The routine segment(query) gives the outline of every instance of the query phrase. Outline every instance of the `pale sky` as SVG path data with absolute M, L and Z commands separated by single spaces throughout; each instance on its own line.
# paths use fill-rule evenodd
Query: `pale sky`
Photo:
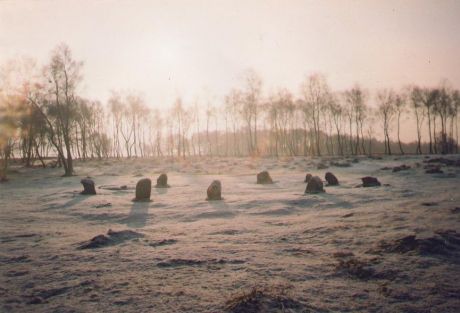
M 241 74 L 248 68 L 254 68 L 263 78 L 265 93 L 283 86 L 297 93 L 301 82 L 306 75 L 318 72 L 325 74 L 332 88 L 340 91 L 357 83 L 371 90 L 386 87 L 399 87 L 411 83 L 429 86 L 437 85 L 442 78 L 449 79 L 454 87 L 460 88 L 460 1 L 344 1 L 269 1 L 265 0 L 255 1 L 173 1 L 121 1 L 49 0 L 35 1 L 17 0 L 13 1 L 0 1 L 0 63 L 18 56 L 31 56 L 43 64 L 47 61 L 53 48 L 61 42 L 66 42 L 72 50 L 75 58 L 85 62 L 83 92 L 85 96 L 105 101 L 112 90 L 137 90 L 142 92 L 150 106 L 169 107 L 178 95 L 190 103 L 197 95 L 203 100 L 205 96 L 218 101 L 233 87 L 242 85 Z

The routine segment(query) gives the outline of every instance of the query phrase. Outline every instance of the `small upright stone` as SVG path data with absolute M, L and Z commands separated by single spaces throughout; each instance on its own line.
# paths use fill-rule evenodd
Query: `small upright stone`
M 305 177 L 305 178 L 304 182 L 307 183 L 311 180 L 312 176 L 312 174 L 308 173 L 307 173 Z
M 157 181 L 156 188 L 166 188 L 170 187 L 167 182 L 168 182 L 168 179 L 167 174 L 163 173 L 158 177 Z
M 325 178 L 328 184 L 328 186 L 334 186 L 339 185 L 339 181 L 338 180 L 334 174 L 330 172 L 328 172 L 325 174 Z
M 257 184 L 273 184 L 273 183 L 272 179 L 267 171 L 263 171 L 257 174 Z
M 95 185 L 94 181 L 88 178 L 84 178 L 86 179 L 82 179 L 80 182 L 83 186 L 84 190 L 80 193 L 83 195 L 96 195 Z
M 321 193 L 325 192 L 324 188 L 323 187 L 323 183 L 320 178 L 321 177 L 315 176 L 309 180 L 309 181 L 306 188 L 305 193 Z
M 136 185 L 136 189 L 135 193 L 136 197 L 135 197 L 134 201 L 148 201 L 150 200 L 151 190 L 151 181 L 148 177 L 143 179 L 139 180 L 137 184 Z
M 366 176 L 367 177 L 362 177 L 361 179 L 363 183 L 362 186 L 365 187 L 372 187 L 381 186 L 381 184 L 378 180 L 378 179 L 374 177 Z
M 205 200 L 222 200 L 221 193 L 221 182 L 218 180 L 214 180 L 210 185 L 207 190 L 207 199 Z

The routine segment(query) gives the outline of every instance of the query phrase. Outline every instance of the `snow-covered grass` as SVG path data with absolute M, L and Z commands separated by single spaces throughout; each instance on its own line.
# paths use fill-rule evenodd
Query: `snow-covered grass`
M 363 157 L 350 167 L 333 167 L 318 171 L 317 163 L 331 161 L 298 157 L 277 159 L 219 158 L 177 160 L 173 163 L 162 160 L 117 160 L 76 162 L 76 177 L 61 177 L 61 169 L 17 169 L 9 182 L 0 185 L 0 312 L 221 312 L 227 310 L 235 295 L 251 295 L 254 290 L 288 290 L 289 299 L 283 294 L 283 301 L 265 300 L 259 307 L 252 301 L 248 311 L 301 312 L 460 312 L 460 238 L 453 231 L 451 237 L 439 237 L 435 231 L 460 230 L 460 182 L 460 167 L 444 167 L 444 174 L 425 174 L 423 157 L 407 156 L 396 160 L 392 157 L 376 160 Z M 133 202 L 135 183 L 146 176 L 154 182 L 162 172 L 168 173 L 170 188 L 152 188 L 152 202 Z M 332 171 L 340 181 L 340 186 L 326 187 L 326 194 L 304 194 L 306 172 L 323 178 L 326 171 Z M 420 244 L 400 253 L 381 248 L 409 235 L 415 235 Z M 206 189 L 215 178 L 222 182 L 222 201 L 206 201 Z M 98 195 L 93 196 L 80 195 L 80 179 L 88 176 L 96 182 Z M 109 244 L 92 249 L 80 249 L 84 243 L 101 234 L 109 237 Z M 375 176 L 382 182 L 382 187 L 356 188 L 362 176 Z M 267 169 L 275 182 L 271 185 L 256 185 L 256 173 Z M 395 173 L 379 168 L 408 164 L 411 169 Z M 425 244 L 441 245 L 438 253 L 416 248 Z M 116 231 L 130 230 L 128 237 L 107 235 L 109 229 Z M 244 303 L 235 303 L 230 307 L 244 313 Z M 113 188 L 127 185 L 125 191 Z

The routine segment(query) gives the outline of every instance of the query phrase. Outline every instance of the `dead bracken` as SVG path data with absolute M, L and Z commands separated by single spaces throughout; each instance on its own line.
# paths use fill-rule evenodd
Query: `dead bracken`
M 444 230 L 442 231 L 438 231 L 431 237 L 423 238 L 419 238 L 415 235 L 410 235 L 391 241 L 384 241 L 380 242 L 379 247 L 380 251 L 395 253 L 406 253 L 413 252 L 425 255 L 441 255 L 445 256 L 460 252 L 460 234 L 453 230 Z
M 345 273 L 350 276 L 360 279 L 368 279 L 372 278 L 375 274 L 375 270 L 371 267 L 369 263 L 365 262 L 365 261 L 354 258 L 347 259 L 340 259 L 338 264 L 336 266 L 336 271 L 339 273 Z
M 228 300 L 227 301 L 224 307 L 226 312 L 233 313 L 254 313 L 287 312 L 306 312 L 306 307 L 300 302 L 289 297 L 284 291 L 273 288 L 260 288 L 254 287 L 248 291 L 235 295 Z
M 135 239 L 144 237 L 144 235 L 140 233 L 134 231 L 128 230 L 116 231 L 112 231 L 110 228 L 106 235 L 99 235 L 94 237 L 90 240 L 82 243 L 79 245 L 78 249 L 89 249 L 100 248 L 119 244 L 127 240 Z
M 170 245 L 177 243 L 177 240 L 173 239 L 164 239 L 162 240 L 161 240 L 149 243 L 149 246 L 156 247 Z
M 237 260 L 215 259 L 172 259 L 166 261 L 158 262 L 157 265 L 159 267 L 164 267 L 162 268 L 170 267 L 193 266 L 201 266 L 213 265 L 236 264 L 242 264 L 246 262 L 242 260 Z

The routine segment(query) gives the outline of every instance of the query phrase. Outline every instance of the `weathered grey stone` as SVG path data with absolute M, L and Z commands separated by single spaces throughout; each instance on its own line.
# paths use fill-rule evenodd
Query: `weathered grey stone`
M 94 181 L 88 178 L 84 178 L 86 179 L 82 179 L 80 182 L 83 186 L 84 190 L 80 193 L 83 195 L 96 195 L 95 185 Z
M 323 183 L 319 176 L 313 176 L 308 183 L 306 188 L 305 193 L 320 193 L 325 192 L 325 191 L 323 187 Z
M 372 187 L 381 186 L 381 184 L 378 180 L 378 179 L 374 177 L 366 176 L 367 177 L 362 177 L 361 179 L 363 183 L 363 187 Z
M 327 172 L 325 175 L 325 179 L 327 182 L 329 186 L 334 186 L 339 185 L 339 181 L 338 180 L 334 174 L 330 172 Z
M 139 180 L 137 184 L 136 185 L 136 189 L 135 194 L 136 196 L 134 200 L 137 201 L 148 201 L 150 200 L 151 190 L 151 181 L 148 177 L 143 179 Z
M 263 171 L 257 174 L 257 184 L 273 184 L 273 183 L 272 179 L 267 171 Z
M 207 200 L 222 200 L 221 193 L 222 185 L 221 187 L 221 182 L 218 180 L 214 180 L 210 185 L 207 190 Z
M 168 179 L 167 174 L 163 173 L 158 177 L 157 181 L 156 188 L 166 188 L 170 187 L 167 182 L 168 182 Z

